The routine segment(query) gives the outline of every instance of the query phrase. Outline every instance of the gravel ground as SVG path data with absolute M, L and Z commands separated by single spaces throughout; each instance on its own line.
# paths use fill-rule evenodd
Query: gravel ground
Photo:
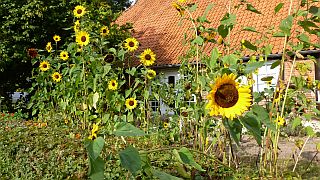
M 300 139 L 304 141 L 308 138 L 306 137 L 292 137 L 288 138 L 281 138 L 279 141 L 279 158 L 282 159 L 288 159 L 293 158 L 293 153 L 298 154 L 299 150 L 295 144 L 296 140 Z M 247 136 L 244 136 L 241 141 L 240 146 L 238 150 L 238 155 L 241 157 L 249 157 L 255 159 L 256 159 L 260 151 L 260 149 L 255 140 Z M 300 158 L 300 160 L 306 160 L 310 161 L 315 155 L 317 151 L 316 148 L 316 144 L 320 142 L 320 138 L 318 137 L 314 137 L 316 138 L 310 138 L 305 146 Z M 313 161 L 319 163 L 320 165 L 320 154 L 319 152 Z

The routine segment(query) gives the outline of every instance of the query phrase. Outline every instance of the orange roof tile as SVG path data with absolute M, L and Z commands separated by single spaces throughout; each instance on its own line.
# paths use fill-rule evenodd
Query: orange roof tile
M 118 18 L 117 23 L 122 24 L 129 22 L 133 23 L 133 36 L 138 39 L 140 45 L 138 53 L 147 48 L 151 48 L 156 53 L 157 57 L 156 65 L 180 64 L 179 56 L 183 55 L 189 47 L 183 45 L 183 39 L 184 35 L 192 26 L 191 22 L 187 20 L 183 20 L 180 24 L 180 16 L 176 9 L 171 6 L 173 0 L 138 0 L 135 5 L 134 5 L 127 10 Z M 252 0 L 251 4 L 263 14 L 258 14 L 245 10 L 245 6 L 238 9 L 232 9 L 232 13 L 236 15 L 237 23 L 231 32 L 230 41 L 231 49 L 239 49 L 241 40 L 245 39 L 253 43 L 257 40 L 261 39 L 262 35 L 258 33 L 245 31 L 241 31 L 242 27 L 249 26 L 253 27 L 260 32 L 266 32 L 268 28 L 273 26 L 277 29 L 282 19 L 287 17 L 290 3 L 287 0 L 282 9 L 276 14 L 274 14 L 274 8 L 282 1 L 276 0 L 261 1 L 259 0 Z M 227 0 L 198 0 L 193 2 L 198 3 L 198 7 L 196 11 L 191 14 L 195 17 L 194 18 L 202 14 L 209 3 L 213 3 L 214 7 L 209 11 L 207 18 L 211 23 L 205 27 L 217 28 L 220 24 L 220 21 L 227 11 Z M 267 43 L 272 44 L 273 48 L 272 53 L 281 53 L 283 48 L 284 38 L 278 38 L 270 36 Z M 291 13 L 300 7 L 297 0 L 294 0 Z M 208 52 L 216 45 L 212 43 L 207 43 L 205 49 Z M 312 36 L 311 41 L 319 43 L 319 37 Z M 244 54 L 246 56 L 255 54 L 253 52 L 245 51 Z M 293 29 L 296 29 L 297 25 L 294 25 Z M 238 0 L 234 5 L 239 4 Z M 320 6 L 319 2 L 316 6 Z M 188 1 L 190 4 L 191 0 Z

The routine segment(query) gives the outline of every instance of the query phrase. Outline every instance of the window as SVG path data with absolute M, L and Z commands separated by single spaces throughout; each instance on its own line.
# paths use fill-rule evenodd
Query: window
M 150 105 L 151 108 L 153 112 L 155 112 L 159 110 L 160 108 L 160 102 L 155 100 L 153 101 L 149 101 Z
M 175 85 L 175 76 L 168 76 L 168 84 L 172 86 L 173 88 Z
M 195 94 L 192 94 L 190 99 L 187 101 L 185 101 L 189 106 L 194 103 L 196 102 L 196 98 Z
M 267 82 L 261 80 L 261 78 L 272 76 L 273 78 L 271 82 L 270 88 L 271 87 L 276 87 L 277 82 L 279 75 L 279 70 L 280 66 L 277 67 L 273 69 L 271 69 L 271 66 L 273 62 L 268 62 L 260 68 L 258 74 L 253 74 L 253 79 L 255 82 L 253 85 L 253 92 L 259 92 L 264 91 L 264 89 L 268 87 Z

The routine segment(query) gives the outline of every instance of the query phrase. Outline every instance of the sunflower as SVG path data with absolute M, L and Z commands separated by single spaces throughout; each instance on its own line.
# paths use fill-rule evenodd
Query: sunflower
M 74 26 L 75 27 L 73 27 L 75 32 L 77 33 L 80 29 L 80 22 L 78 19 L 76 22 L 75 20 Z
M 54 41 L 57 42 L 61 40 L 61 37 L 58 35 L 54 35 L 53 38 Z
M 90 38 L 88 33 L 84 31 L 79 31 L 76 35 L 76 40 L 77 44 L 79 44 L 81 46 L 85 46 L 89 44 L 89 40 Z
M 86 12 L 85 7 L 84 7 L 80 5 L 78 5 L 78 7 L 77 5 L 73 11 L 74 16 L 78 18 L 79 18 L 85 14 Z
M 179 13 L 181 17 L 182 16 L 184 15 L 184 11 L 186 11 L 182 8 L 183 7 L 175 2 L 173 2 L 172 5 Z
M 45 61 L 41 62 L 39 67 L 41 71 L 47 71 L 50 67 L 50 63 L 48 61 Z
M 55 71 L 52 75 L 52 79 L 57 82 L 60 82 L 62 78 L 62 75 L 60 73 L 56 72 Z
M 151 80 L 152 79 L 156 76 L 156 72 L 154 70 L 150 69 L 149 69 L 148 68 L 146 77 Z
M 52 47 L 51 42 L 48 42 L 46 46 L 46 50 L 50 53 L 52 51 Z
M 224 75 L 216 78 L 215 83 L 211 87 L 212 89 L 208 95 L 207 98 L 209 101 L 205 108 L 210 109 L 210 116 L 216 115 L 220 115 L 227 118 L 232 119 L 239 115 L 243 114 L 248 109 L 251 104 L 251 99 L 250 88 L 247 86 L 239 86 L 239 83 L 235 81 L 237 75 L 231 74 L 224 74 Z
M 278 116 L 276 120 L 274 121 L 276 122 L 278 126 L 283 126 L 285 122 L 284 118 L 283 118 L 279 116 Z
M 32 58 L 34 58 L 38 56 L 38 51 L 34 48 L 29 48 L 28 51 L 28 55 Z
M 151 51 L 152 50 L 148 48 L 148 49 L 145 50 L 145 51 L 141 53 L 140 57 L 140 61 L 143 65 L 148 66 L 152 65 L 156 59 L 156 54 L 155 54 Z
M 163 125 L 163 126 L 166 130 L 169 126 L 169 123 L 168 122 L 164 122 Z
M 60 54 L 60 58 L 65 61 L 69 58 L 68 52 L 66 51 L 62 51 Z
M 97 138 L 97 134 L 96 134 L 99 128 L 100 127 L 96 124 L 93 124 L 93 127 L 91 131 L 91 134 L 88 138 L 88 139 L 93 140 Z
M 131 110 L 135 108 L 136 108 L 137 104 L 137 102 L 135 98 L 128 98 L 130 99 L 126 99 L 125 106 L 126 104 L 127 109 Z
M 107 36 L 109 34 L 109 30 L 108 27 L 104 26 L 100 29 L 100 34 L 103 36 Z
M 116 80 L 112 80 L 110 81 L 109 81 L 108 85 L 108 89 L 111 90 L 116 90 L 118 86 L 118 84 Z
M 132 52 L 138 49 L 139 43 L 135 38 L 128 38 L 125 40 L 124 47 L 130 51 L 131 52 Z

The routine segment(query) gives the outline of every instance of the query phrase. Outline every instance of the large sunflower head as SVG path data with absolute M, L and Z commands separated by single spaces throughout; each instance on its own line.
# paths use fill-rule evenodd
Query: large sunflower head
M 56 82 L 60 82 L 62 78 L 62 75 L 60 73 L 56 72 L 55 71 L 52 75 L 52 79 Z
M 103 36 L 107 36 L 109 34 L 109 30 L 107 26 L 103 26 L 100 30 L 100 34 Z
M 60 54 L 60 58 L 65 61 L 69 58 L 68 52 L 66 51 L 62 51 Z
M 237 116 L 241 115 L 248 109 L 251 104 L 251 92 L 249 86 L 239 86 L 239 83 L 235 81 L 237 75 L 231 74 L 225 74 L 216 78 L 215 83 L 211 87 L 212 89 L 208 95 L 207 98 L 209 101 L 206 108 L 210 110 L 210 115 L 220 115 L 224 117 L 228 118 L 232 120 Z
M 50 63 L 48 61 L 45 61 L 41 62 L 39 67 L 41 71 L 47 71 L 50 67 Z
M 78 18 L 82 17 L 86 12 L 85 7 L 84 7 L 80 5 L 78 5 L 78 7 L 77 5 L 73 11 L 74 16 Z
M 52 46 L 51 42 L 48 42 L 46 46 L 46 50 L 50 53 L 52 50 Z
M 75 32 L 77 33 L 80 29 L 80 21 L 78 20 L 76 20 L 74 24 L 74 28 L 73 26 Z
M 116 90 L 118 86 L 118 82 L 116 80 L 112 80 L 110 81 L 109 81 L 108 85 L 108 89 L 111 90 Z
M 78 32 L 77 32 L 76 36 L 76 40 L 77 44 L 79 44 L 81 46 L 85 46 L 89 44 L 89 40 L 90 38 L 88 33 L 84 31 L 80 31 Z
M 137 107 L 137 100 L 134 98 L 128 98 L 130 99 L 126 99 L 125 106 L 126 104 L 127 109 L 131 110 Z
M 53 38 L 54 41 L 57 42 L 61 40 L 61 37 L 58 35 L 54 35 Z
M 124 46 L 127 50 L 128 48 L 128 51 L 132 52 L 138 49 L 139 43 L 135 38 L 127 38 L 125 41 Z
M 145 51 L 141 53 L 140 56 L 140 61 L 143 65 L 148 66 L 153 65 L 156 59 L 156 54 L 152 52 L 152 50 L 148 48 L 149 49 L 143 50 Z
M 150 69 L 148 69 L 147 72 L 146 77 L 151 80 L 152 79 L 156 76 L 156 72 L 154 70 Z

